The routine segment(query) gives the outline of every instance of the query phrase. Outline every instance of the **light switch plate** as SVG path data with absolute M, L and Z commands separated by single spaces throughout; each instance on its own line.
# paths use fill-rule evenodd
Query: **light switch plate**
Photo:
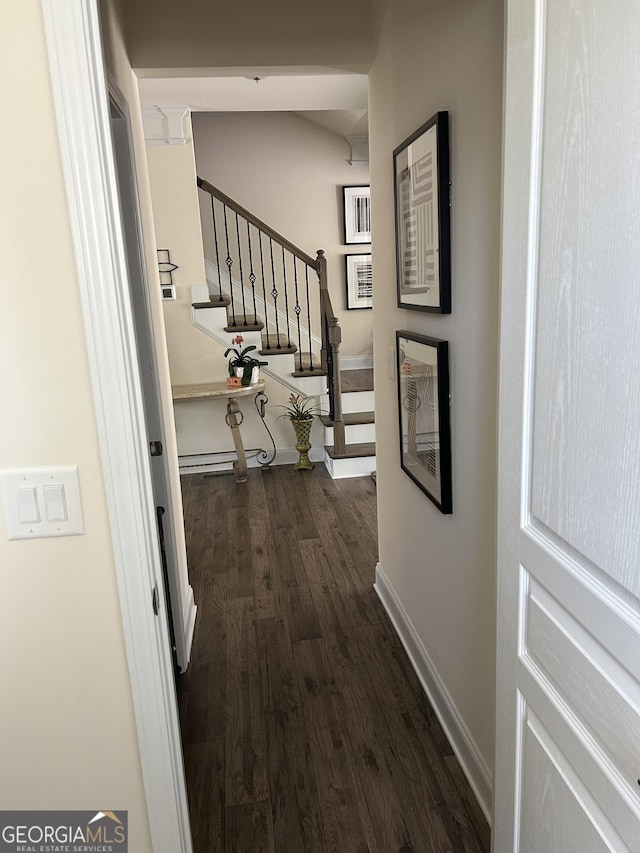
M 48 537 L 57 537 L 84 534 L 84 526 L 77 465 L 61 467 L 0 470 L 0 483 L 7 529 L 9 539 L 26 539 Z M 26 496 L 31 496 L 31 489 L 35 497 L 35 511 L 25 512 Z M 45 500 L 45 487 L 49 487 L 47 493 Z M 26 509 L 31 510 L 30 504 Z M 29 520 L 22 521 L 21 517 Z

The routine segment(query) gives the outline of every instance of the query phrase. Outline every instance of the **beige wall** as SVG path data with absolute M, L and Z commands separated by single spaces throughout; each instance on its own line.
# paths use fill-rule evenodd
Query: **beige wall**
M 379 48 L 370 78 L 371 167 L 374 265 L 374 343 L 378 464 L 378 490 L 381 564 L 434 664 L 481 756 L 490 768 L 493 764 L 494 692 L 496 415 L 502 70 L 502 4 L 500 0 L 423 3 L 419 0 L 394 0 L 381 21 Z M 450 110 L 453 195 L 452 214 L 452 315 L 440 316 L 397 309 L 395 290 L 392 151 L 437 110 Z M 398 329 L 407 329 L 450 341 L 451 402 L 454 515 L 442 516 L 399 467 L 396 385 L 387 373 L 387 357 Z
M 262 113 L 195 113 L 193 117 L 194 139 L 197 168 L 201 175 L 314 258 L 318 247 L 325 250 L 331 300 L 343 331 L 342 356 L 372 356 L 372 318 L 369 310 L 346 310 L 344 255 L 369 252 L 370 246 L 342 246 L 342 185 L 369 184 L 368 164 L 350 164 L 351 148 L 346 139 L 295 114 L 266 112 Z
M 0 29 L 11 36 L 5 40 L 0 58 L 0 78 L 16 82 L 16 67 L 21 69 L 19 84 L 2 87 L 2 114 L 21 117 L 18 133 L 4 133 L 0 142 L 2 297 L 0 316 L 0 436 L 0 468 L 72 464 L 79 467 L 86 534 L 57 540 L 10 541 L 0 514 L 0 671 L 2 675 L 2 711 L 0 718 L 0 801 L 4 809 L 128 809 L 132 850 L 150 851 L 150 845 L 106 505 L 74 261 L 52 103 L 40 3 L 36 0 L 1 5 Z
M 274 0 L 268 3 L 253 3 L 242 6 L 226 3 L 212 3 L 205 0 L 191 0 L 187 7 L 171 0 L 136 0 L 125 5 L 132 64 L 137 68 L 167 68 L 178 67 L 322 65 L 366 69 L 373 58 L 370 17 L 370 0 L 326 0 L 322 3 L 300 2 L 296 0 Z
M 178 266 L 172 277 L 176 290 L 176 300 L 162 302 L 172 383 L 179 384 L 211 380 L 211 352 L 213 341 L 191 323 L 190 307 L 192 302 L 191 286 L 205 284 L 204 259 L 197 197 L 196 174 L 192 143 L 181 145 L 148 145 L 146 153 L 153 207 L 156 243 L 158 247 L 170 249 L 172 261 Z

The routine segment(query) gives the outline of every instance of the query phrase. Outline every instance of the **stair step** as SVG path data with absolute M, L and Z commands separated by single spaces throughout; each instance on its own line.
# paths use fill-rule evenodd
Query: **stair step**
M 259 355 L 266 356 L 288 354 L 292 354 L 297 352 L 297 347 L 294 345 L 289 346 L 285 343 L 281 343 L 278 345 L 274 339 L 270 339 L 268 346 L 266 339 L 263 336 L 262 344 L 262 348 Z
M 224 295 L 221 300 L 218 295 L 218 297 L 212 298 L 209 301 L 195 302 L 192 303 L 192 307 L 195 309 L 211 308 L 218 307 L 227 307 L 230 303 L 230 299 Z
M 327 371 L 320 368 L 315 368 L 312 370 L 308 368 L 303 368 L 302 370 L 298 370 L 294 371 L 291 375 L 298 378 L 305 377 L 312 377 L 316 376 L 318 377 L 327 375 Z
M 316 376 L 323 376 L 327 375 L 327 371 L 321 367 L 321 359 L 319 355 L 315 354 L 312 355 L 307 352 L 303 352 L 296 355 L 295 360 L 295 371 L 291 374 L 295 377 Z M 313 369 L 311 366 L 313 363 Z
M 371 424 L 375 423 L 375 413 L 373 411 L 369 412 L 343 413 L 343 420 L 346 426 L 367 424 Z M 328 416 L 320 416 L 320 419 L 325 427 L 333 427 L 334 421 Z
M 246 324 L 244 321 L 244 316 L 236 315 L 235 324 L 230 319 L 229 324 L 223 328 L 227 332 L 250 331 L 261 331 L 264 327 L 264 323 L 256 318 L 257 317 L 247 315 Z
M 350 444 L 345 445 L 345 454 L 337 454 L 334 445 L 325 446 L 325 450 L 331 459 L 336 459 L 355 458 L 375 456 L 376 451 L 375 446 L 375 442 L 366 442 L 368 443 Z

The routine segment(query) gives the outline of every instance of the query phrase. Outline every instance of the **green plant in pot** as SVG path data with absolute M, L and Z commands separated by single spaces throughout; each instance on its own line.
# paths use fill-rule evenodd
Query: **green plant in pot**
M 247 386 L 258 381 L 259 375 L 259 367 L 268 365 L 268 362 L 260 360 L 249 354 L 257 350 L 256 345 L 251 345 L 244 348 L 240 348 L 244 340 L 243 335 L 237 335 L 232 340 L 232 346 L 225 351 L 225 358 L 231 353 L 234 355 L 229 359 L 228 365 L 230 377 L 240 377 L 242 386 Z
M 305 397 L 292 393 L 287 404 L 279 407 L 285 410 L 279 417 L 289 419 L 293 427 L 296 437 L 296 449 L 299 453 L 299 458 L 293 470 L 312 470 L 315 464 L 309 460 L 308 453 L 311 448 L 310 435 L 315 415 L 319 415 L 323 413 L 314 397 Z

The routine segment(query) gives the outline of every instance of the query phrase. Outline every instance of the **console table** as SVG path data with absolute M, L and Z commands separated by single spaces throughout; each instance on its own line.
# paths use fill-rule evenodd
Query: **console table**
M 184 385 L 177 385 L 172 387 L 172 395 L 174 402 L 181 401 L 212 399 L 227 400 L 227 411 L 225 420 L 231 431 L 237 458 L 232 464 L 236 482 L 243 483 L 247 481 L 247 461 L 240 431 L 240 427 L 244 418 L 237 401 L 239 397 L 254 395 L 255 406 L 273 445 L 273 454 L 269 460 L 268 455 L 264 450 L 259 449 L 256 455 L 265 459 L 261 463 L 263 468 L 267 468 L 275 457 L 276 451 L 274 439 L 265 421 L 265 406 L 269 399 L 264 392 L 265 386 L 264 379 L 248 386 L 230 386 L 223 382 L 214 382 Z

